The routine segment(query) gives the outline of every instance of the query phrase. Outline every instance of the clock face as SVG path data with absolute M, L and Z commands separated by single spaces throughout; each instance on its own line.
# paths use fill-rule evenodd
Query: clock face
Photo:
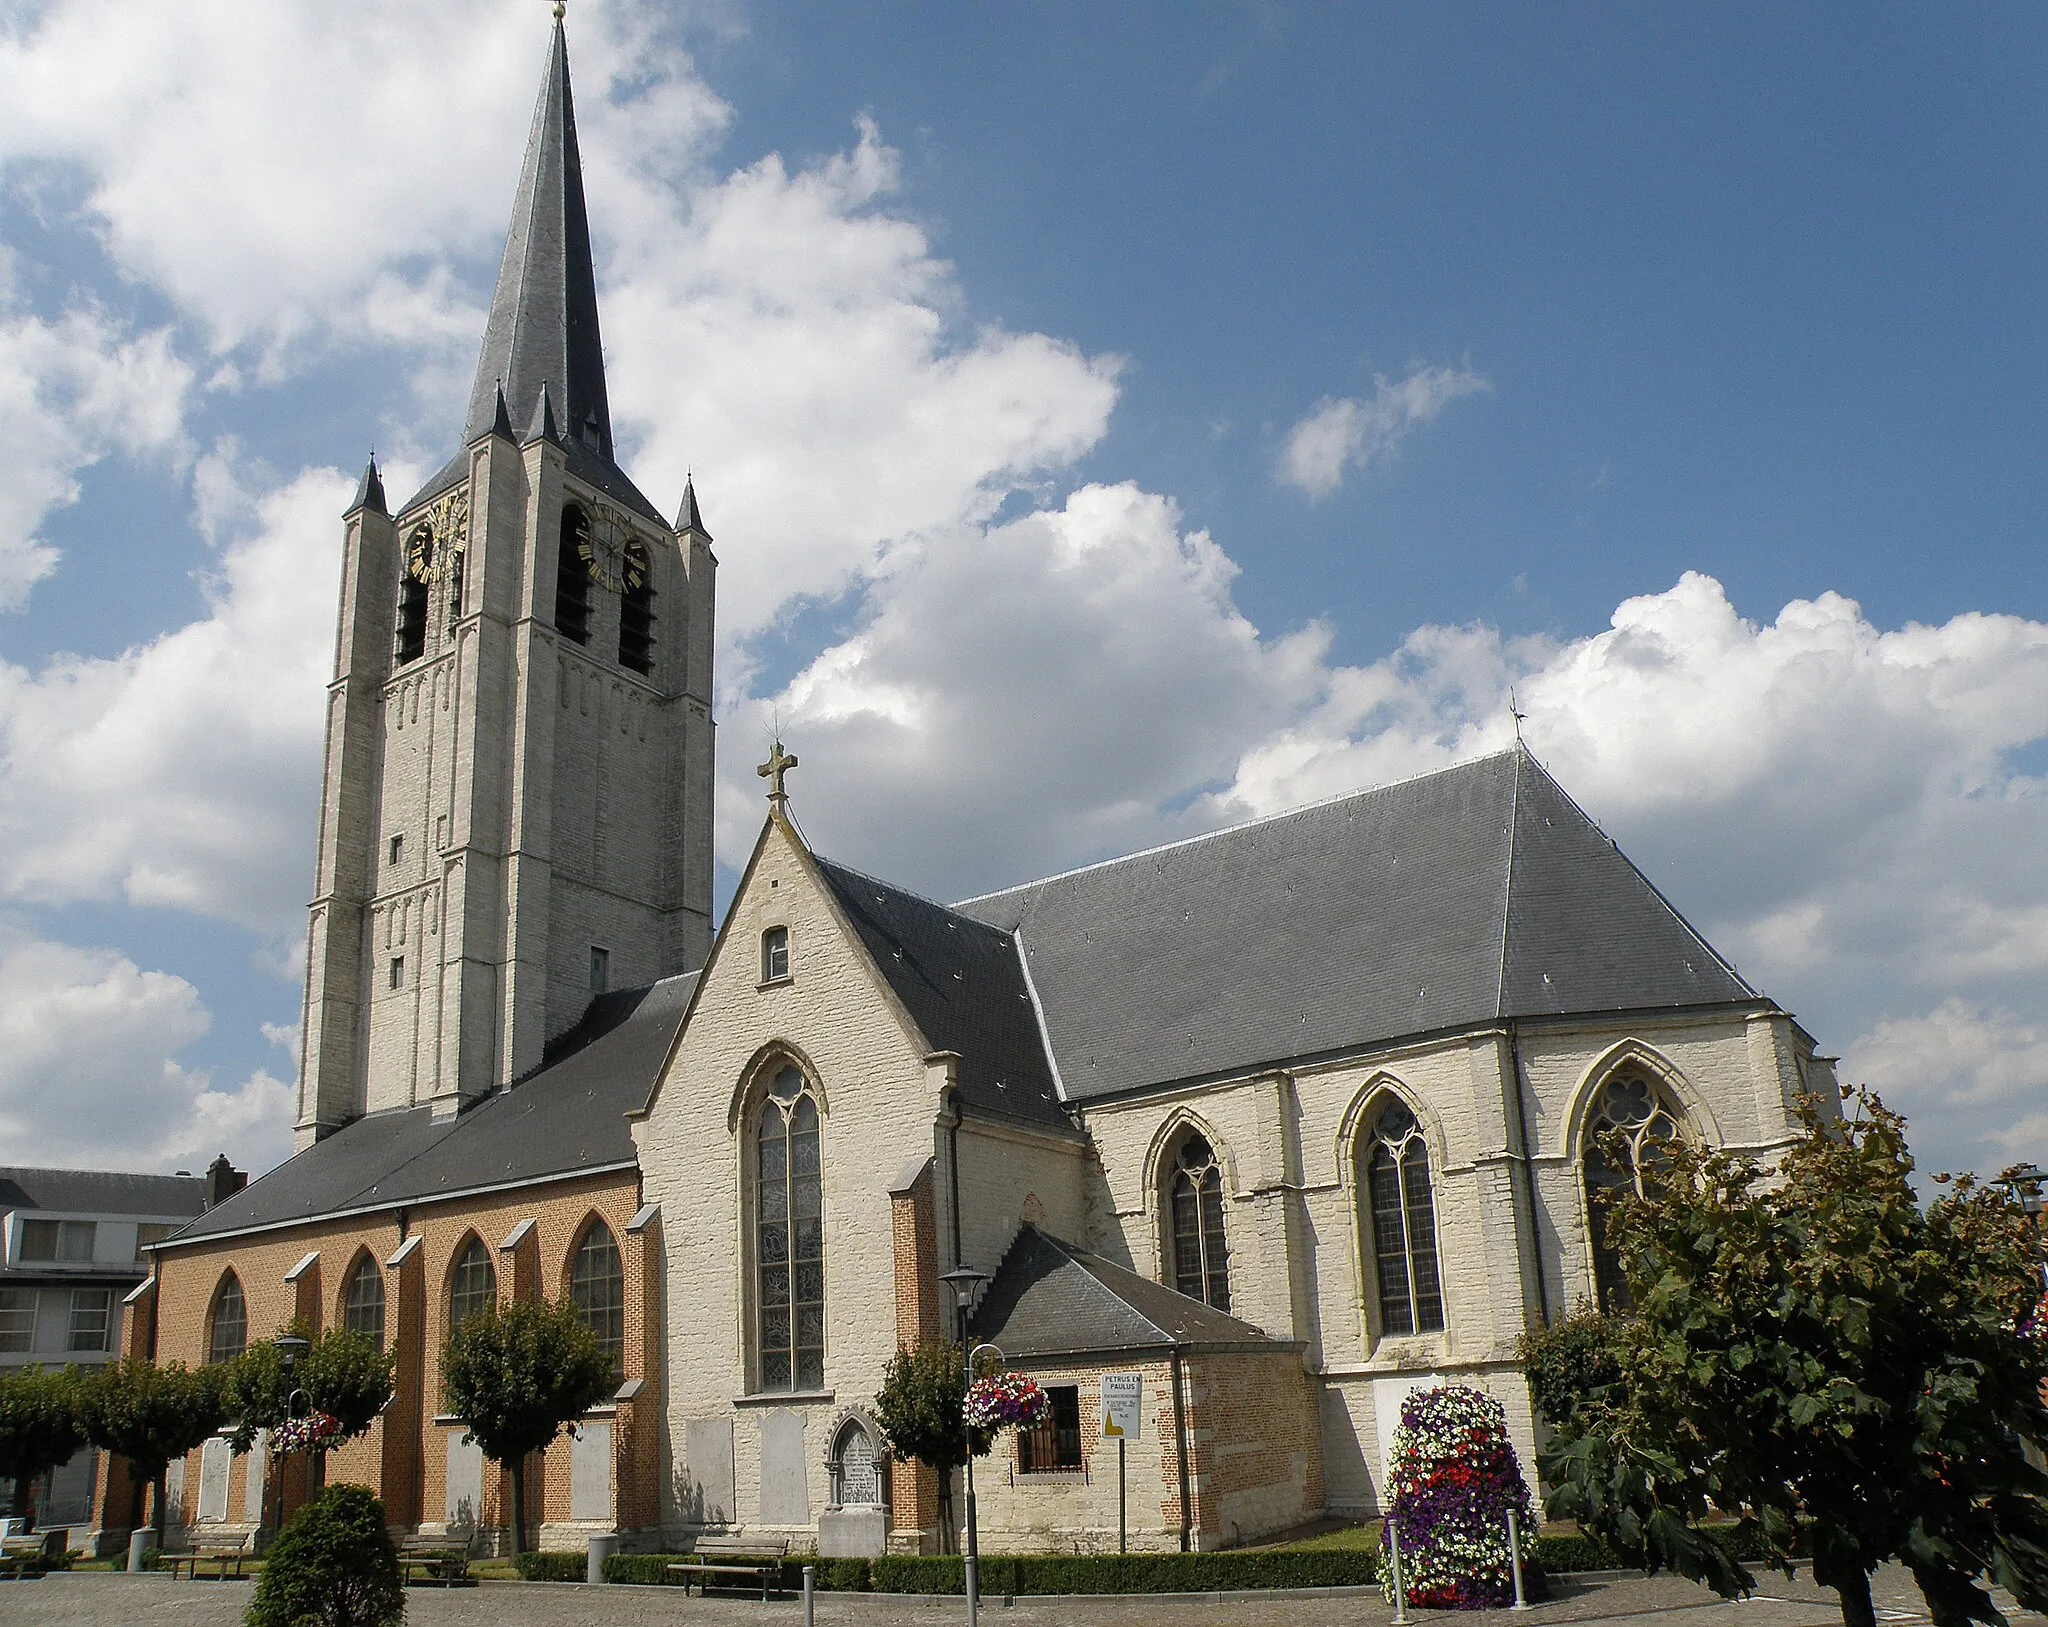
M 436 499 L 408 535 L 406 549 L 406 570 L 417 580 L 427 584 L 443 579 L 466 549 L 469 521 L 469 491 L 464 484 Z
M 644 552 L 632 538 L 629 525 L 616 510 L 597 503 L 585 511 L 584 523 L 578 541 L 579 553 L 592 582 L 614 592 L 620 592 L 628 583 L 631 555 L 637 551 L 644 562 Z

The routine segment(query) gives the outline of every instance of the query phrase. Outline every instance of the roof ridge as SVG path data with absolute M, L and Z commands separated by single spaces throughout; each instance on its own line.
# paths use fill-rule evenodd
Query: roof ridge
M 1511 779 L 1507 819 L 1507 852 L 1500 913 L 1500 953 L 1497 969 L 1495 1011 L 1496 1018 L 1505 1013 L 1507 1006 L 1507 976 L 1514 901 L 1515 870 L 1519 854 L 1519 819 L 1522 761 L 1527 752 L 1518 738 L 1515 772 Z
M 957 918 L 975 927 L 1007 939 L 1013 936 L 1010 932 L 962 911 L 956 906 L 931 897 L 895 882 L 813 851 L 811 857 L 824 869 L 879 887 Z
M 1355 787 L 1323 798 L 1200 833 L 1027 880 L 966 898 L 946 907 L 956 910 L 1038 888 L 1063 880 L 1203 843 L 1356 799 L 1379 795 L 1431 778 L 1471 768 L 1512 754 L 1513 747 L 1468 758 L 1371 786 Z

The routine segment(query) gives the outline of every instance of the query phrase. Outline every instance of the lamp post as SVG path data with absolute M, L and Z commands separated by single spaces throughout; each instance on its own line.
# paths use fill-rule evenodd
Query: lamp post
M 2044 1204 L 2043 1186 L 2048 1182 L 2048 1174 L 2031 1162 L 2011 1170 L 2002 1182 L 2010 1198 L 2020 1206 L 2038 1233 L 2041 1229 Z M 2048 1283 L 2048 1262 L 2043 1263 L 2044 1283 Z
M 965 1439 L 964 1489 L 966 1550 L 964 1560 L 964 1575 L 969 1627 L 978 1627 L 978 1536 L 976 1524 L 973 1473 L 973 1431 L 962 1420 Z M 955 1293 L 959 1328 L 959 1343 L 965 1353 L 969 1348 L 968 1322 L 973 1295 L 979 1287 L 992 1280 L 990 1274 L 972 1266 L 962 1265 L 940 1277 Z M 970 1390 L 974 1381 L 973 1355 L 969 1354 L 965 1362 L 964 1387 Z
M 304 1397 L 304 1392 L 295 1386 L 294 1379 L 299 1359 L 311 1348 L 307 1338 L 292 1334 L 282 1334 L 272 1341 L 279 1352 L 287 1388 L 286 1409 L 288 1419 L 296 1416 L 296 1406 Z M 281 1532 L 284 1519 L 284 1457 L 273 1453 L 276 1467 L 276 1530 Z

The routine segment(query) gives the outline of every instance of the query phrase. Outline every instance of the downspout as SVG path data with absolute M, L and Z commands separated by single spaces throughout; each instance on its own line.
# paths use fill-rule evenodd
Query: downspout
M 1511 1017 L 1506 1024 L 1513 1084 L 1513 1101 L 1518 1142 L 1521 1185 L 1527 1213 L 1530 1253 L 1535 1275 L 1538 1311 L 1542 1327 L 1550 1324 L 1546 1274 L 1543 1262 L 1526 1111 L 1523 1069 L 1519 1048 L 1518 1022 Z
M 1190 1552 L 1192 1524 L 1189 1437 L 1183 1391 L 1183 1362 L 1180 1349 L 1178 1344 L 1170 1349 L 1171 1377 L 1181 1513 L 1179 1539 L 1179 1548 L 1182 1553 Z
M 958 1139 L 961 1117 L 957 1098 L 948 1098 L 949 1119 L 947 1128 L 951 1218 L 950 1222 L 953 1265 L 956 1269 L 965 1263 L 962 1258 L 962 1236 Z

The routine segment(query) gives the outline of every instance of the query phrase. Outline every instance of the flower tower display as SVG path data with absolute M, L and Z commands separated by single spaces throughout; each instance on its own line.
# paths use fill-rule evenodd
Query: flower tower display
M 1463 1609 L 1499 1607 L 1513 1603 L 1514 1587 L 1507 1514 L 1515 1511 L 1524 1567 L 1531 1562 L 1536 1532 L 1535 1506 L 1507 1430 L 1502 1404 L 1478 1389 L 1456 1384 L 1411 1392 L 1403 1401 L 1391 1462 L 1392 1499 L 1387 1511 L 1386 1527 L 1399 1529 L 1402 1573 L 1411 1605 Z M 1386 1597 L 1393 1597 L 1392 1566 L 1384 1566 Z M 1389 1538 L 1382 1534 L 1383 1557 Z

